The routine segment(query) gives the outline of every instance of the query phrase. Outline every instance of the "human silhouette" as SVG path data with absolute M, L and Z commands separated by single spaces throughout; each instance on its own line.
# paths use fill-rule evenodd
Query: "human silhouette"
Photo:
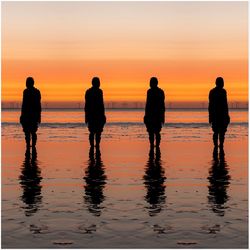
M 30 146 L 30 140 L 32 136 L 32 147 L 36 146 L 37 137 L 36 133 L 38 128 L 38 125 L 41 121 L 41 95 L 39 90 L 34 87 L 34 80 L 31 76 L 26 79 L 26 88 L 23 92 L 22 108 L 21 110 L 20 123 L 22 124 L 23 130 L 25 134 L 26 145 L 28 149 Z
M 89 136 L 89 140 L 91 148 L 94 148 L 94 138 L 96 142 L 96 149 L 99 150 L 100 143 L 101 139 L 101 134 L 106 121 L 105 111 L 103 97 L 103 92 L 100 88 L 100 81 L 98 77 L 94 77 L 92 80 L 92 87 L 87 90 L 85 94 L 85 122 L 88 126 L 89 132 L 90 132 Z
M 224 216 L 226 207 L 225 204 L 228 201 L 229 197 L 227 193 L 227 190 L 229 186 L 231 177 L 230 176 L 228 171 L 228 167 L 227 163 L 225 159 L 225 154 L 223 149 L 221 149 L 219 153 L 219 158 L 218 155 L 218 151 L 214 148 L 213 155 L 213 159 L 211 164 L 211 168 L 209 170 L 209 174 L 208 181 L 209 179 L 208 192 L 208 201 L 211 205 L 212 209 L 213 212 L 220 216 Z
M 21 170 L 21 174 L 19 178 L 21 188 L 23 189 L 23 193 L 21 197 L 21 199 L 26 205 L 25 210 L 25 214 L 26 216 L 30 216 L 34 214 L 39 208 L 40 205 L 42 201 L 41 188 L 42 190 L 41 182 L 42 178 L 41 175 L 41 171 L 38 164 L 37 159 L 37 155 L 36 148 L 32 148 L 32 154 L 30 157 L 30 151 L 29 147 L 26 151 L 25 155 L 25 159 L 22 165 Z
M 214 133 L 213 135 L 213 139 L 214 147 L 218 149 L 218 136 L 219 138 L 220 144 L 220 148 L 223 148 L 224 144 L 225 134 L 227 130 L 227 127 L 230 122 L 230 118 L 228 110 L 227 96 L 227 92 L 226 91 L 223 87 L 224 87 L 224 81 L 222 77 L 218 77 L 216 80 L 216 87 L 211 90 L 209 94 L 209 108 L 208 106 L 209 114 L 209 122 L 211 125 Z
M 161 156 L 160 149 L 156 151 L 155 155 L 153 149 L 151 149 L 149 153 L 149 157 L 145 170 L 145 174 L 143 178 L 147 193 L 146 194 L 145 198 L 146 202 L 151 206 L 147 207 L 148 208 L 149 214 L 150 216 L 154 216 L 160 212 L 165 201 L 166 196 L 165 195 L 165 185 L 164 183 L 166 178 L 164 175 L 164 170 L 162 167 Z
M 101 205 L 105 198 L 104 193 L 103 195 L 103 190 L 105 186 L 107 177 L 106 177 L 103 163 L 101 159 L 101 155 L 100 151 L 96 151 L 96 153 L 94 153 L 94 149 L 90 148 L 89 156 L 88 165 L 85 171 L 85 175 L 84 179 L 86 183 L 85 187 L 85 194 L 84 198 L 89 210 L 92 214 L 96 216 L 100 216 L 102 208 Z
M 147 97 L 145 111 L 144 122 L 146 126 L 149 136 L 150 147 L 154 149 L 154 140 L 156 140 L 156 148 L 159 148 L 161 138 L 160 133 L 163 123 L 164 125 L 165 119 L 165 95 L 163 90 L 158 87 L 158 81 L 156 77 L 152 77 L 150 80 L 150 88 L 147 92 Z

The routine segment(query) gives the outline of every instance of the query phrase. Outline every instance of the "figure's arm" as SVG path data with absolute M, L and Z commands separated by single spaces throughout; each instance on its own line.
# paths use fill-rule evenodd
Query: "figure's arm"
M 104 121 L 103 121 L 105 125 L 106 121 L 105 110 L 104 103 L 103 92 L 101 89 L 101 111 L 103 115 Z
M 209 95 L 209 103 L 208 107 L 209 117 L 209 124 L 213 123 L 212 122 L 212 95 L 210 90 Z
M 41 110 L 42 112 L 41 105 L 41 95 L 39 89 L 38 91 L 38 123 L 41 123 Z
M 147 123 L 147 119 L 149 106 L 149 91 L 148 89 L 147 94 L 145 108 L 144 123 L 145 125 Z
M 225 91 L 225 112 L 227 116 L 228 122 L 227 120 L 228 125 L 230 122 L 230 118 L 228 108 L 227 95 L 226 89 Z
M 103 92 L 101 89 L 101 99 L 100 97 L 101 101 L 101 110 L 104 115 L 105 115 L 105 110 L 104 103 Z
M 164 125 L 165 121 L 165 94 L 163 90 L 162 106 L 162 122 Z
M 22 125 L 23 121 L 23 117 L 25 106 L 25 89 L 23 92 L 22 104 L 21 111 L 20 122 Z
M 84 108 L 85 114 L 85 123 L 88 123 L 88 94 L 86 90 L 85 97 L 85 104 Z

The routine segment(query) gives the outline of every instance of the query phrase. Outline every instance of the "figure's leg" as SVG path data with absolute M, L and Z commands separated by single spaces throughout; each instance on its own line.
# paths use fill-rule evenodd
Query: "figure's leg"
M 32 147 L 34 148 L 36 145 L 37 140 L 37 136 L 36 132 L 32 132 L 31 135 L 32 133 Z
M 161 139 L 160 131 L 158 131 L 154 134 L 156 134 L 156 147 L 159 148 L 160 147 L 160 143 Z
M 91 132 L 90 130 L 89 138 L 90 146 L 93 147 L 94 147 L 94 132 Z
M 29 148 L 30 146 L 30 131 L 25 130 L 24 132 L 25 134 L 26 147 Z
M 213 142 L 215 147 L 218 147 L 218 132 L 214 132 L 213 137 Z
M 217 126 L 213 125 L 212 128 L 214 133 L 213 134 L 213 139 L 214 147 L 217 148 L 218 146 L 218 134 L 219 132 Z
M 153 148 L 154 146 L 154 132 L 150 131 L 148 132 L 149 136 L 150 147 Z
M 222 148 L 223 150 L 225 137 L 225 132 L 223 129 L 222 132 L 221 130 L 219 134 L 220 148 Z
M 101 132 L 97 132 L 96 135 L 96 148 L 99 148 L 101 139 Z

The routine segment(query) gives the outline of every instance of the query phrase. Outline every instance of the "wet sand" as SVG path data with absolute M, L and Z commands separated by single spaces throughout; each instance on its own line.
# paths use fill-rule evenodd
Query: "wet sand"
M 248 195 L 247 178 L 248 150 L 247 137 L 226 139 L 224 156 L 214 157 L 211 140 L 197 140 L 190 138 L 186 141 L 163 140 L 161 146 L 161 155 L 149 156 L 149 146 L 146 138 L 135 140 L 130 137 L 115 139 L 104 138 L 101 147 L 101 156 L 89 154 L 88 140 L 73 141 L 39 140 L 37 147 L 37 157 L 32 160 L 25 157 L 25 145 L 23 140 L 2 137 L 2 248 L 9 248 L 248 248 Z

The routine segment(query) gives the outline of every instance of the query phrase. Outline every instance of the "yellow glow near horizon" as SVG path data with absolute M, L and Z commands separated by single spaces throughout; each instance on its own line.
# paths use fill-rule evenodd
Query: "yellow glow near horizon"
M 84 93 L 91 85 L 92 76 L 100 76 L 105 101 L 144 101 L 151 75 L 158 77 L 159 85 L 166 93 L 167 101 L 172 102 L 184 101 L 189 102 L 206 102 L 209 90 L 214 87 L 214 83 L 217 76 L 222 76 L 225 81 L 225 86 L 230 101 L 246 102 L 248 98 L 248 81 L 247 2 L 125 2 L 71 2 L 3 2 L 2 12 L 2 101 L 21 101 L 26 77 L 33 76 L 35 80 L 35 86 L 41 90 L 43 102 L 83 102 Z

